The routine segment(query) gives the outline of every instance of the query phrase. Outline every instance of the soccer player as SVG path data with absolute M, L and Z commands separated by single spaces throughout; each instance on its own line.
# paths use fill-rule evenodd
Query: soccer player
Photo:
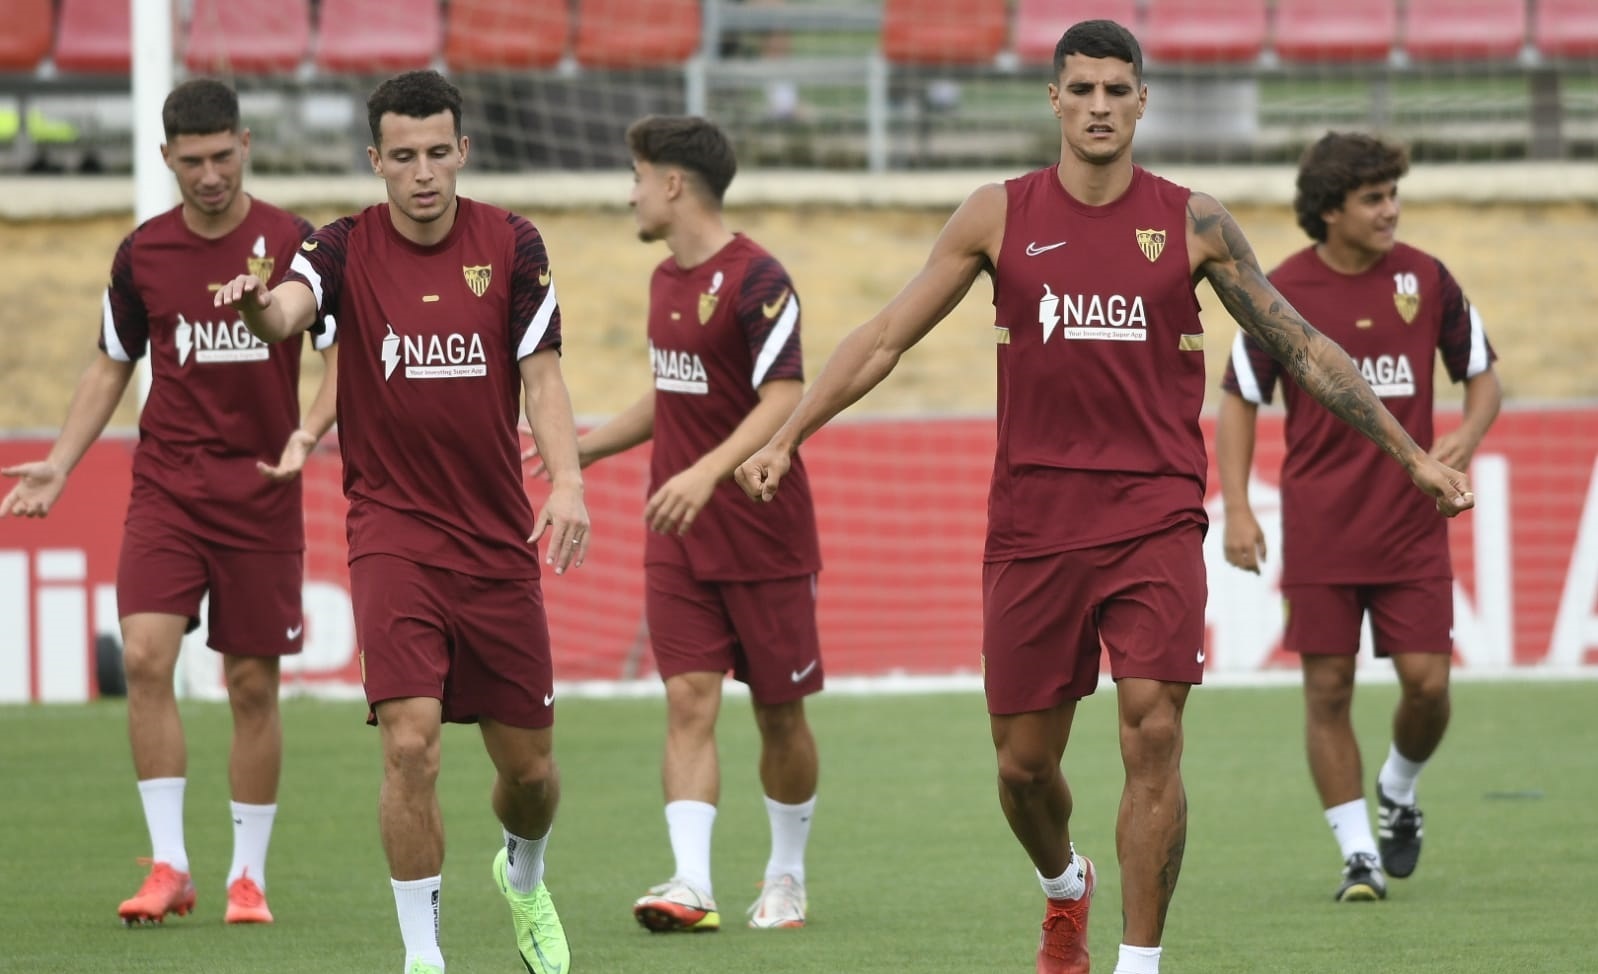
M 336 361 L 332 332 L 314 339 L 326 360 L 324 379 L 306 416 L 299 417 L 300 345 L 269 347 L 213 305 L 211 292 L 242 271 L 277 282 L 312 228 L 303 220 L 243 192 L 250 142 L 233 90 L 214 80 L 192 80 L 170 91 L 163 107 L 163 159 L 176 178 L 181 204 L 143 223 L 123 240 L 113 261 L 99 332 L 99 353 L 81 376 L 60 435 L 47 458 L 0 471 L 20 481 L 0 503 L 0 515 L 44 517 L 64 489 L 68 475 L 103 429 L 128 385 L 138 359 L 148 354 L 153 383 L 143 408 L 116 582 L 127 683 L 129 739 L 152 850 L 150 870 L 137 893 L 118 907 L 124 923 L 161 922 L 168 913 L 186 915 L 197 905 L 183 830 L 187 748 L 174 695 L 174 675 L 182 636 L 198 626 L 202 597 L 209 593 L 208 645 L 221 654 L 234 727 L 228 766 L 235 850 L 227 878 L 226 923 L 269 923 L 265 865 L 277 805 L 282 739 L 278 700 L 280 657 L 301 651 L 304 626 L 301 603 L 304 539 L 300 472 L 307 455 L 333 422 Z
M 345 356 L 338 395 L 352 595 L 366 693 L 385 756 L 378 815 L 410 974 L 444 971 L 437 929 L 445 835 L 436 793 L 442 722 L 476 722 L 495 769 L 491 807 L 504 829 L 492 876 L 510 905 L 521 961 L 534 974 L 563 974 L 571 956 L 544 878 L 544 854 L 560 793 L 554 752 L 552 659 L 535 542 L 549 534 L 547 561 L 558 575 L 583 561 L 589 532 L 570 401 L 560 368 L 561 320 L 544 242 L 531 221 L 456 194 L 457 174 L 468 158 L 460 92 L 436 71 L 413 71 L 384 81 L 368 99 L 371 168 L 386 183 L 387 201 L 318 229 L 296 255 L 288 280 L 269 291 L 256 276 L 235 277 L 216 296 L 217 304 L 237 307 L 253 333 L 270 343 L 324 328 L 325 316 L 335 315 Z M 550 497 L 535 518 L 522 484 L 515 414 L 524 393 L 527 420 L 552 474 Z
M 1453 602 L 1447 527 L 1372 444 L 1355 435 L 1291 381 L 1281 383 L 1286 419 L 1286 453 L 1282 473 L 1282 589 L 1286 611 L 1285 648 L 1300 655 L 1305 689 L 1307 762 L 1344 862 L 1338 901 L 1378 900 L 1386 896 L 1386 876 L 1408 877 L 1416 867 L 1422 841 L 1422 816 L 1415 799 L 1417 777 L 1443 738 L 1450 714 Z M 1501 391 L 1480 316 L 1440 260 L 1395 239 L 1399 215 L 1398 182 L 1408 169 L 1403 148 L 1363 134 L 1330 133 L 1308 149 L 1299 166 L 1295 204 L 1297 223 L 1315 243 L 1291 256 L 1269 275 L 1274 286 L 1309 320 L 1353 355 L 1376 394 L 1432 457 L 1464 470 L 1499 411 Z M 1231 564 L 1257 574 L 1266 555 L 1265 539 L 1247 498 L 1258 404 L 1269 402 L 1283 370 L 1250 335 L 1238 334 L 1223 384 L 1216 448 L 1225 508 L 1225 556 Z M 1350 718 L 1362 619 L 1369 612 L 1376 656 L 1391 658 L 1403 691 L 1393 717 L 1393 738 L 1376 782 L 1381 842 L 1373 836 L 1364 794 L 1360 751 Z M 1440 438 L 1433 433 L 1433 355 L 1439 351 L 1450 378 L 1465 385 L 1463 422 Z
M 1087 971 L 1086 921 L 1096 868 L 1070 844 L 1071 794 L 1060 768 L 1078 701 L 1096 688 L 1102 646 L 1117 684 L 1120 748 L 1126 775 L 1115 834 L 1122 881 L 1123 940 L 1115 970 L 1121 974 L 1157 973 L 1164 922 L 1184 856 L 1187 814 L 1180 769 L 1183 707 L 1203 671 L 1206 586 L 1202 556 L 1206 454 L 1199 423 L 1204 381 L 1203 338 L 1193 283 L 1207 278 L 1232 316 L 1312 394 L 1390 454 L 1448 515 L 1472 505 L 1466 479 L 1420 449 L 1387 411 L 1342 351 L 1302 319 L 1270 286 L 1237 224 L 1218 202 L 1133 165 L 1132 137 L 1147 100 L 1137 40 L 1114 21 L 1074 24 L 1057 44 L 1048 103 L 1061 122 L 1060 163 L 972 193 L 945 225 L 924 267 L 886 307 L 844 339 L 788 421 L 735 475 L 748 494 L 761 501 L 775 498 L 799 442 L 886 377 L 904 352 L 953 310 L 982 271 L 993 277 L 998 368 L 997 454 L 991 488 L 984 572 L 984 671 L 1002 808 L 1038 874 L 1048 900 L 1036 962 L 1038 972 Z
M 715 735 L 725 672 L 748 684 L 761 740 L 760 773 L 772 833 L 762 892 L 750 910 L 751 928 L 803 927 L 806 914 L 804 855 L 816 798 L 818 759 L 803 700 L 824 685 L 816 618 L 816 581 L 820 558 L 814 510 L 803 464 L 796 458 L 784 496 L 767 509 L 751 506 L 730 478 L 738 463 L 766 441 L 799 401 L 803 386 L 799 299 L 782 264 L 753 241 L 726 228 L 722 200 L 737 168 L 732 145 L 718 126 L 697 117 L 648 117 L 635 122 L 626 133 L 636 172 L 630 201 L 641 241 L 664 241 L 670 253 L 651 277 L 648 335 L 655 387 L 625 411 L 578 440 L 584 465 L 654 439 L 646 518 L 646 612 L 656 664 L 667 691 L 667 723 L 662 775 L 667 827 L 676 865 L 672 876 L 633 904 L 637 921 L 656 932 L 717 930 L 720 923 L 711 881 L 710 849 L 721 784 Z

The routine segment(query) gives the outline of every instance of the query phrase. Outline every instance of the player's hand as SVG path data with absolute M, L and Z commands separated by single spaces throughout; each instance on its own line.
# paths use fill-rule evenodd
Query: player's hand
M 1431 457 L 1441 463 L 1457 470 L 1468 470 L 1479 441 L 1462 429 L 1456 429 L 1437 438 L 1430 452 Z
M 1467 475 L 1427 455 L 1411 473 L 1411 478 L 1417 487 L 1435 499 L 1437 510 L 1449 518 L 1474 507 L 1475 500 Z
M 0 469 L 0 475 L 20 480 L 0 502 L 0 516 L 45 517 L 65 486 L 65 474 L 49 461 L 34 461 Z
M 769 502 L 774 498 L 781 481 L 791 466 L 791 457 L 788 451 L 769 444 L 741 464 L 734 473 L 735 480 L 750 498 L 757 501 Z
M 554 486 L 536 520 L 534 533 L 527 539 L 530 544 L 538 541 L 548 529 L 550 540 L 545 563 L 552 565 L 557 575 L 563 574 L 570 567 L 580 567 L 585 560 L 590 540 L 590 525 L 589 516 L 582 498 L 581 483 L 561 483 Z
M 668 479 L 648 500 L 644 513 L 645 520 L 650 529 L 659 533 L 685 535 L 697 515 L 711 501 L 717 482 L 716 476 L 703 474 L 694 466 Z
M 317 440 L 309 431 L 297 429 L 291 433 L 275 466 L 262 462 L 257 462 L 257 469 L 266 478 L 280 483 L 290 481 L 300 474 L 309 455 L 315 448 Z
M 219 287 L 214 296 L 214 306 L 218 308 L 228 306 L 240 311 L 252 311 L 264 309 L 270 306 L 273 300 L 272 294 L 263 281 L 254 275 L 247 274 L 236 277 Z
M 1227 511 L 1224 518 L 1224 554 L 1227 562 L 1236 567 L 1256 574 L 1260 574 L 1260 566 L 1266 560 L 1267 552 L 1266 539 L 1256 519 L 1249 509 Z

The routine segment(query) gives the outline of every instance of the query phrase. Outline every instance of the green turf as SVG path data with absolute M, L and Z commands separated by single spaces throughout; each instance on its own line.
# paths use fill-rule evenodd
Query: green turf
M 715 837 L 715 876 L 726 928 L 717 936 L 652 937 L 631 921 L 630 900 L 671 871 L 656 781 L 661 700 L 570 701 L 560 706 L 557 742 L 566 792 L 550 853 L 548 881 L 568 927 L 576 972 L 957 972 L 1029 970 L 1042 903 L 1029 866 L 1007 831 L 993 794 L 993 761 L 979 695 L 914 697 L 824 697 L 810 706 L 823 759 L 822 788 L 809 860 L 812 926 L 803 931 L 751 932 L 740 923 L 764 864 L 767 831 L 754 771 L 754 737 L 745 702 L 729 699 L 722 738 L 725 795 Z M 1235 972 L 1587 972 L 1597 969 L 1598 757 L 1592 730 L 1598 682 L 1561 684 L 1464 684 L 1455 689 L 1455 727 L 1424 783 L 1428 841 L 1420 870 L 1383 904 L 1333 904 L 1338 859 L 1303 770 L 1296 690 L 1200 690 L 1190 702 L 1186 773 L 1191 809 L 1186 866 L 1169 921 L 1165 970 L 1179 974 Z M 121 706 L 0 708 L 0 864 L 0 970 L 39 972 L 399 972 L 402 953 L 375 825 L 378 743 L 359 704 L 294 701 L 285 705 L 288 757 L 268 880 L 275 927 L 226 929 L 219 919 L 231 841 L 225 794 L 226 708 L 184 705 L 191 750 L 188 839 L 200 894 L 198 914 L 155 928 L 123 930 L 113 910 L 137 886 L 147 845 L 127 757 Z M 442 795 L 450 838 L 442 926 L 450 972 L 519 972 L 506 908 L 489 879 L 499 832 L 487 809 L 488 769 L 474 730 L 454 727 L 446 734 Z M 1112 821 L 1120 777 L 1111 693 L 1084 703 L 1066 764 L 1077 803 L 1074 838 L 1104 868 L 1091 933 L 1098 971 L 1109 974 L 1120 931 Z M 1394 687 L 1362 686 L 1355 710 L 1371 773 L 1381 758 Z

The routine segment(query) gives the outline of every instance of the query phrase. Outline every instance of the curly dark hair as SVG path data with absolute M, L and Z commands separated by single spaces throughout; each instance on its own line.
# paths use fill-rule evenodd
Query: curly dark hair
M 1298 225 L 1315 241 L 1325 243 L 1328 229 L 1322 214 L 1342 208 L 1349 192 L 1366 185 L 1397 180 L 1407 173 L 1409 166 L 1407 151 L 1403 147 L 1369 134 L 1329 132 L 1303 152 L 1299 165 L 1294 206 Z
M 170 141 L 179 135 L 209 135 L 222 132 L 240 132 L 240 111 L 236 93 L 227 85 L 213 79 L 192 79 L 176 86 L 165 99 L 162 111 L 162 120 L 166 139 Z
M 1079 22 L 1068 28 L 1057 43 L 1053 58 L 1054 73 L 1056 78 L 1062 73 L 1067 56 L 1079 54 L 1094 58 L 1114 58 L 1129 62 L 1133 65 L 1135 78 L 1141 83 L 1143 63 L 1140 45 L 1133 34 L 1126 28 L 1115 21 L 1099 19 Z
M 368 120 L 374 145 L 381 145 L 380 124 L 383 114 L 395 114 L 410 118 L 425 119 L 447 110 L 453 115 L 455 137 L 458 141 L 461 135 L 462 99 L 460 91 L 440 73 L 434 70 L 417 70 L 398 75 L 382 83 L 367 100 Z
M 654 165 L 678 166 L 695 176 L 711 199 L 719 205 L 736 172 L 737 165 L 734 150 L 725 132 L 712 122 L 698 116 L 662 116 L 650 115 L 637 120 L 627 129 L 626 138 L 630 152 L 636 159 Z

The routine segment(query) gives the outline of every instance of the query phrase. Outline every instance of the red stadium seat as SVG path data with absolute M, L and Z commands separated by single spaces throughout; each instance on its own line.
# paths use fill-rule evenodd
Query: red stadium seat
M 1220 64 L 1253 62 L 1264 51 L 1267 29 L 1267 0 L 1149 0 L 1140 39 L 1146 58 L 1163 62 Z
M 1063 32 L 1076 22 L 1093 19 L 1107 19 L 1116 21 L 1136 33 L 1136 0 L 1019 0 L 1015 15 L 1014 46 L 1019 60 L 1026 64 L 1051 64 L 1055 49 Z
M 53 38 L 53 13 L 51 0 L 4 0 L 0 5 L 0 14 L 4 19 L 6 30 L 0 32 L 0 71 L 32 71 L 49 55 Z
M 1534 40 L 1536 48 L 1545 58 L 1598 58 L 1598 4 L 1591 0 L 1537 0 Z
M 1008 21 L 1005 0 L 884 0 L 881 36 L 883 55 L 890 63 L 928 65 L 955 64 L 980 64 L 990 62 L 1002 51 L 1007 41 Z
M 560 61 L 568 45 L 571 18 L 567 0 L 451 0 L 447 9 L 448 20 L 445 47 L 445 61 L 455 71 L 540 69 L 552 67 Z
M 442 19 L 438 0 L 385 0 L 377 4 L 369 0 L 321 0 L 317 39 L 314 58 L 317 67 L 324 72 L 373 75 L 428 67 L 441 49 Z
M 248 74 L 289 74 L 301 66 L 310 51 L 310 8 L 308 0 L 195 0 L 183 50 L 184 63 L 190 72 L 201 73 Z
M 578 0 L 575 51 L 578 61 L 587 68 L 612 68 L 676 67 L 687 61 L 698 51 L 701 41 L 701 5 L 699 0 Z
M 1395 0 L 1277 0 L 1274 49 L 1283 62 L 1377 62 L 1387 60 L 1396 45 L 1397 31 L 1397 9 Z
M 1407 0 L 1403 21 L 1404 50 L 1416 61 L 1431 61 L 1473 59 L 1514 59 L 1521 53 L 1527 33 L 1526 0 Z
M 58 70 L 73 73 L 128 74 L 131 66 L 131 4 L 126 0 L 61 0 L 54 59 Z

